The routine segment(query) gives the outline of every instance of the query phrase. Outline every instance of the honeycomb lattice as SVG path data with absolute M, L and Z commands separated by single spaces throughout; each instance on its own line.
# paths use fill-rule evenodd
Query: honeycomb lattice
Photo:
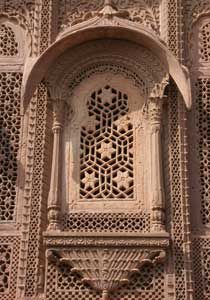
M 97 300 L 101 299 L 101 294 L 93 290 L 90 286 L 84 285 L 81 281 L 81 277 L 72 273 L 71 271 L 71 267 L 66 265 L 60 265 L 56 267 L 52 264 L 48 264 L 48 272 L 46 290 L 46 300 L 61 300 L 63 299 L 68 300 L 72 299 L 85 300 Z M 164 267 L 161 265 L 154 266 L 150 265 L 145 265 L 138 274 L 132 276 L 130 284 L 122 286 L 119 290 L 110 295 L 110 300 L 115 300 L 113 299 L 122 300 L 138 300 L 142 299 L 149 300 L 161 300 L 165 299 L 164 280 Z
M 163 265 L 151 266 L 153 265 L 146 265 L 140 270 L 139 274 L 133 276 L 129 285 L 128 286 L 124 286 L 117 292 L 112 294 L 111 300 L 139 300 L 143 299 L 148 300 L 165 300 L 165 285 L 164 287 L 165 282 L 164 269 Z
M 0 247 L 0 279 L 1 277 L 0 284 L 0 294 L 3 293 L 7 293 L 9 289 L 10 272 L 11 264 L 11 254 L 12 250 L 10 245 L 6 244 L 1 244 Z
M 47 191 L 47 187 L 43 183 L 43 174 L 44 176 L 43 164 L 45 148 L 46 133 L 47 107 L 47 90 L 44 84 L 42 82 L 39 86 L 36 99 L 35 108 L 37 114 L 36 121 L 36 134 L 35 139 L 34 158 L 34 162 L 32 182 L 31 203 L 31 214 L 30 219 L 29 238 L 28 255 L 27 260 L 26 283 L 26 288 L 25 295 L 28 297 L 32 296 L 36 293 L 37 285 L 37 281 L 36 279 L 38 275 L 39 263 L 43 263 L 44 250 L 41 251 L 40 238 L 40 228 L 44 221 L 43 219 L 46 218 L 46 210 L 47 209 L 43 208 L 42 201 L 46 203 L 47 201 L 45 188 Z M 43 209 L 43 214 L 42 218 L 37 218 L 40 214 L 41 209 Z
M 206 62 L 210 62 L 210 23 L 207 23 L 202 26 L 200 30 L 200 35 L 199 39 L 200 45 L 199 44 L 200 57 L 201 61 Z
M 93 290 L 87 286 L 83 285 L 80 277 L 71 273 L 71 267 L 63 265 L 56 268 L 54 264 L 48 264 L 47 272 L 46 293 L 46 300 L 68 300 L 72 299 L 79 300 L 101 300 L 101 295 Z
M 180 136 L 178 116 L 178 93 L 174 84 L 171 88 L 169 102 L 169 142 L 170 176 L 170 189 L 171 211 L 171 216 L 173 221 L 172 226 L 172 239 L 174 255 L 175 271 L 175 277 L 176 299 L 182 300 L 186 300 L 185 275 L 185 265 L 183 252 L 184 238 L 184 232 L 182 204 L 182 190 L 180 175 L 180 163 Z
M 198 238 L 193 241 L 193 250 L 194 258 L 193 263 L 194 279 L 196 283 L 195 295 L 195 299 L 198 300 L 206 300 L 210 298 L 210 240 L 208 239 L 207 239 Z
M 73 213 L 64 215 L 63 220 L 63 231 L 80 232 L 150 232 L 150 214 L 141 212 L 142 213 L 111 213 L 113 214 L 107 213 Z
M 174 54 L 176 57 L 178 54 L 178 48 L 177 29 L 177 0 L 169 0 L 168 2 L 167 0 L 168 6 L 168 21 L 169 19 L 168 26 L 168 44 L 169 48 Z
M 51 37 L 52 32 L 51 31 L 51 1 L 49 0 L 44 0 L 42 1 L 41 20 L 41 28 L 40 47 L 40 53 L 44 52 L 47 48 L 49 46 L 49 42 Z
M 210 164 L 210 79 L 204 78 L 200 78 L 197 83 L 197 128 L 199 139 L 198 143 L 199 147 L 200 165 L 200 174 L 201 192 L 200 190 L 202 207 L 201 210 L 201 215 L 203 224 L 206 225 L 210 224 Z
M 92 93 L 87 102 L 87 106 L 89 114 L 88 124 L 82 127 L 81 134 L 80 175 L 80 197 L 84 199 L 133 199 L 134 194 L 133 181 L 133 126 L 128 116 L 128 96 L 112 87 L 108 85 Z
M 18 165 L 17 158 L 19 146 L 20 130 L 20 92 L 22 77 L 21 73 L 0 73 L 0 146 L 1 144 L 0 153 L 0 222 L 12 221 L 14 217 L 16 201 L 16 193 L 17 171 Z
M 14 33 L 11 27 L 5 24 L 1 24 L 0 29 L 0 56 L 6 56 L 13 57 L 18 55 L 18 43 L 16 40 L 15 34 Z
M 0 300 L 8 300 L 15 299 L 16 294 L 17 280 L 17 273 L 19 253 L 19 243 L 18 238 L 14 237 L 0 237 Z

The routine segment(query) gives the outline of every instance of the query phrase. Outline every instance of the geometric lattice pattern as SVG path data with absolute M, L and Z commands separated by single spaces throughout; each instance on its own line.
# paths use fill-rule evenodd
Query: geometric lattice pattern
M 202 26 L 202 28 L 200 30 L 200 35 L 199 39 L 200 45 L 199 49 L 201 58 L 200 56 L 201 61 L 206 62 L 210 62 L 210 22 Z
M 0 27 L 0 56 L 8 56 L 12 57 L 17 55 L 18 53 L 18 44 L 16 40 L 15 35 L 11 27 L 7 25 L 3 24 Z
M 198 238 L 193 241 L 193 252 L 194 256 L 193 263 L 194 278 L 196 283 L 195 295 L 195 299 L 198 300 L 205 300 L 210 299 L 210 239 L 206 238 Z
M 201 211 L 202 221 L 204 225 L 210 224 L 210 79 L 204 78 L 198 80 L 197 86 L 198 90 L 197 95 L 197 130 L 199 134 L 199 139 L 198 143 L 200 159 L 200 172 L 201 192 L 200 190 L 202 207 Z
M 90 213 L 84 212 L 86 213 L 73 213 L 67 214 L 63 216 L 63 231 L 80 232 L 125 232 L 150 232 L 150 214 L 141 212 L 139 213 Z
M 202 259 L 203 269 L 204 279 L 204 283 L 205 293 L 206 297 L 210 298 L 210 247 L 208 248 L 203 248 Z
M 47 282 L 47 293 L 46 300 L 68 300 L 72 299 L 77 300 L 101 300 L 101 294 L 93 290 L 90 286 L 81 282 L 81 277 L 77 275 L 71 271 L 72 268 L 68 265 L 63 264 L 56 267 L 52 264 L 49 263 L 47 273 L 48 271 Z M 113 300 L 115 299 L 120 300 L 138 300 L 142 299 L 149 300 L 161 300 L 165 299 L 164 278 L 164 266 L 160 265 L 154 266 L 149 264 L 142 267 L 139 274 L 133 275 L 129 284 L 121 286 L 117 291 L 110 294 L 110 299 Z
M 82 127 L 81 134 L 81 156 L 80 165 L 81 169 L 80 178 L 80 196 L 84 199 L 131 199 L 134 197 L 133 176 L 133 127 L 127 115 L 128 111 L 128 96 L 108 85 L 93 92 L 87 102 L 87 106 L 89 114 L 89 123 Z
M 42 248 L 39 241 L 40 237 L 40 226 L 41 220 L 36 216 L 40 214 L 41 207 L 43 210 L 43 215 L 46 216 L 46 210 L 40 201 L 47 202 L 45 193 L 43 191 L 45 187 L 43 183 L 43 162 L 44 158 L 45 144 L 43 141 L 46 141 L 46 126 L 47 104 L 47 89 L 45 85 L 41 82 L 37 91 L 37 96 L 33 100 L 33 106 L 31 106 L 31 111 L 36 111 L 36 120 L 35 127 L 36 141 L 33 152 L 33 158 L 34 162 L 33 171 L 33 181 L 31 193 L 31 207 L 30 224 L 29 241 L 27 263 L 26 281 L 25 286 L 26 287 L 25 296 L 29 297 L 33 296 L 36 292 L 37 282 L 36 278 L 39 271 L 38 269 L 39 264 L 43 264 L 44 258 L 44 250 L 41 250 Z M 46 184 L 48 182 L 46 178 L 45 180 Z M 48 192 L 47 185 L 46 187 Z
M 173 85 L 171 88 L 169 95 L 169 143 L 168 143 L 170 159 L 170 166 L 169 164 L 170 172 L 170 195 L 172 219 L 173 220 L 172 225 L 172 242 L 174 254 L 175 272 L 176 298 L 180 300 L 186 300 L 185 274 L 185 265 L 183 253 L 184 235 L 183 220 L 182 213 L 182 196 L 180 174 L 180 132 L 178 114 L 179 105 L 178 100 L 178 94 L 175 86 Z
M 2 244 L 1 246 L 0 244 L 0 293 L 7 293 L 9 289 L 10 272 L 11 262 L 11 246 L 6 244 Z
M 57 266 L 57 267 L 53 264 L 48 263 L 47 271 L 46 294 L 46 300 L 73 300 L 71 299 L 78 300 L 101 300 L 101 294 L 82 284 L 81 279 L 78 275 L 72 274 L 71 267 L 67 266 Z
M 149 264 L 144 266 L 143 266 L 138 274 L 132 276 L 131 281 L 127 286 L 123 286 L 120 290 L 112 294 L 111 300 L 139 300 L 143 299 L 148 300 L 165 300 L 165 286 L 164 265 L 159 265 L 153 266 Z
M 16 295 L 17 283 L 18 265 L 19 253 L 19 239 L 16 237 L 2 237 L 4 236 L 0 237 L 0 300 L 8 300 L 15 299 Z
M 17 166 L 18 168 L 17 158 L 19 146 L 20 128 L 20 92 L 22 77 L 21 73 L 0 73 L 0 146 L 1 144 L 0 153 L 0 222 L 5 221 L 12 221 L 14 217 L 16 197 Z

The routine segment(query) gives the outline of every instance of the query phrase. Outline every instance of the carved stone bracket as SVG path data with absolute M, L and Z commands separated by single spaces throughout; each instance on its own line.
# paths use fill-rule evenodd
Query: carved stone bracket
M 48 248 L 47 257 L 49 262 L 58 265 L 63 264 L 67 264 L 71 266 L 71 272 L 74 272 L 78 274 L 82 277 L 82 282 L 89 284 L 94 289 L 101 292 L 102 296 L 102 300 L 108 300 L 110 293 L 119 289 L 124 284 L 130 282 L 131 276 L 132 274 L 141 272 L 141 268 L 146 264 L 150 264 L 163 263 L 165 258 L 165 251 L 169 244 L 169 242 L 167 234 L 163 235 L 149 236 L 129 236 L 125 237 L 107 236 L 101 237 L 88 235 L 80 237 L 73 235 L 64 236 L 63 241 L 68 239 L 69 246 L 60 247 L 57 243 L 59 239 L 55 236 L 53 237 L 46 234 L 45 237 L 45 241 Z M 79 247 L 78 243 L 82 243 Z M 95 247 L 97 243 L 99 247 Z M 124 247 L 121 246 L 123 242 Z

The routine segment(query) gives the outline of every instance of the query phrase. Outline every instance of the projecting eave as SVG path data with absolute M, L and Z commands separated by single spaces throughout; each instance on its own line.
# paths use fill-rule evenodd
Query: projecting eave
M 39 58 L 28 58 L 26 62 L 25 67 L 22 90 L 22 95 L 24 103 L 24 107 L 29 102 L 35 91 L 38 85 L 53 65 L 58 58 L 62 59 L 62 55 L 65 51 L 85 42 L 101 39 L 122 39 L 134 42 L 148 49 L 158 57 L 165 67 L 168 74 L 172 77 L 178 88 L 188 109 L 190 109 L 192 104 L 191 85 L 188 69 L 180 64 L 177 59 L 158 37 L 149 30 L 144 27 L 123 19 L 116 17 L 111 18 L 111 19 L 103 17 L 97 17 L 67 29 Z

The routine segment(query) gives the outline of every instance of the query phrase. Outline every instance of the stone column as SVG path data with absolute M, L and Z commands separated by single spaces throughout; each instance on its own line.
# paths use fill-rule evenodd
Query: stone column
M 152 231 L 157 232 L 161 232 L 165 231 L 165 224 L 164 226 L 165 218 L 165 197 L 163 183 L 162 159 L 161 146 L 161 126 L 162 104 L 162 99 L 158 97 L 150 98 L 149 103 L 149 114 L 151 129 L 151 187 L 152 209 Z
M 61 100 L 53 100 L 53 118 L 54 116 L 53 125 L 53 129 L 52 127 L 54 137 L 53 146 L 52 167 L 51 174 L 51 178 L 50 189 L 48 199 L 48 219 L 49 223 L 48 230 L 60 230 L 60 225 L 61 203 L 61 180 L 62 172 L 61 151 L 62 147 L 61 143 L 62 137 L 62 131 L 64 119 L 64 110 L 65 102 Z

